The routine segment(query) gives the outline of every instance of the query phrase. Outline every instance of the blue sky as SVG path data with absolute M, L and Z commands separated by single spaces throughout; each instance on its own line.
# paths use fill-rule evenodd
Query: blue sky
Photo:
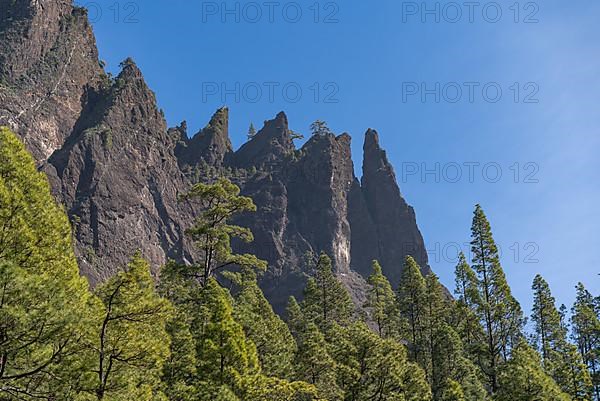
M 309 124 L 316 119 L 325 119 L 336 133 L 349 132 L 353 137 L 355 167 L 360 177 L 362 139 L 367 127 L 376 128 L 395 168 L 403 195 L 416 209 L 418 222 L 430 252 L 431 266 L 451 289 L 457 246 L 467 253 L 472 211 L 476 203 L 482 204 L 492 224 L 511 286 L 526 310 L 530 310 L 532 278 L 539 272 L 548 280 L 559 302 L 572 303 L 575 283 L 582 281 L 594 294 L 600 294 L 600 233 L 600 186 L 598 176 L 600 169 L 600 73 L 600 3 L 595 0 L 522 2 L 478 2 L 470 8 L 462 2 L 423 2 L 381 1 L 214 2 L 198 1 L 81 1 L 77 3 L 89 6 L 101 55 L 110 71 L 117 73 L 119 62 L 130 55 L 138 63 L 172 126 L 186 119 L 192 134 L 206 124 L 215 109 L 226 103 L 230 108 L 230 132 L 236 148 L 243 143 L 250 121 L 258 127 L 282 109 L 288 114 L 292 129 L 307 134 Z

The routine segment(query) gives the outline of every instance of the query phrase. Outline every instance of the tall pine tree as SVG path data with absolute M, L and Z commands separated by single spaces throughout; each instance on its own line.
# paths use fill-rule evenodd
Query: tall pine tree
M 251 254 L 237 254 L 232 251 L 231 239 L 236 238 L 246 242 L 253 242 L 253 233 L 247 228 L 230 224 L 230 220 L 239 213 L 256 211 L 256 207 L 251 198 L 239 195 L 241 189 L 226 178 L 221 178 L 213 184 L 197 183 L 182 199 L 187 201 L 197 203 L 202 211 L 196 219 L 192 228 L 188 229 L 186 233 L 195 243 L 200 255 L 199 262 L 191 266 L 187 266 L 182 274 L 195 279 L 202 285 L 206 284 L 211 277 L 229 267 L 238 266 L 256 268 L 260 270 L 265 270 L 267 266 L 266 262 Z
M 587 290 L 583 284 L 579 283 L 576 288 L 576 300 L 573 306 L 571 319 L 572 331 L 573 337 L 585 364 L 588 368 L 592 380 L 594 396 L 596 400 L 600 400 L 600 321 L 597 316 L 593 297 Z
M 398 307 L 401 320 L 400 324 L 401 330 L 401 336 L 407 343 L 410 358 L 414 362 L 418 363 L 422 366 L 426 366 L 425 341 L 424 313 L 427 300 L 426 297 L 426 283 L 416 262 L 411 256 L 407 256 L 404 265 L 399 286 L 397 292 Z
M 242 326 L 248 338 L 252 340 L 256 346 L 263 373 L 268 376 L 283 378 L 288 378 L 292 376 L 292 363 L 296 349 L 296 344 L 286 324 L 274 312 L 271 306 L 258 285 L 256 273 L 250 269 L 243 269 L 241 273 L 235 274 L 234 279 L 240 288 L 234 298 L 234 317 Z
M 329 401 L 334 401 L 341 400 L 343 395 L 342 391 L 338 386 L 336 382 L 336 362 L 329 353 L 328 346 L 325 337 L 321 332 L 316 324 L 312 323 L 307 323 L 305 327 L 300 331 L 298 339 L 298 350 L 294 364 L 296 371 L 296 379 L 302 381 L 312 384 L 319 390 L 319 394 Z
M 398 332 L 398 316 L 396 298 L 393 290 L 388 280 L 383 273 L 381 267 L 375 259 L 372 263 L 373 272 L 368 279 L 369 289 L 365 306 L 370 313 L 371 320 L 375 323 L 378 334 L 383 338 L 388 338 L 396 336 Z
M 495 398 L 496 401 L 570 401 L 570 397 L 561 391 L 552 378 L 545 373 L 541 365 L 541 361 L 538 353 L 522 341 L 513 350 L 511 359 L 500 367 L 498 377 L 498 391 Z
M 498 389 L 498 367 L 509 358 L 512 347 L 521 339 L 524 320 L 521 308 L 513 296 L 500 263 L 498 249 L 493 238 L 490 225 L 480 205 L 476 205 L 472 225 L 472 236 L 471 245 L 473 269 L 478 274 L 478 282 L 479 294 L 475 308 L 485 331 L 485 339 L 482 345 L 486 350 L 481 360 L 480 367 L 487 377 L 490 391 L 494 394 Z
M 556 309 L 555 300 L 551 293 L 550 287 L 541 275 L 537 275 L 534 280 L 532 288 L 534 293 L 534 301 L 531 318 L 534 323 L 534 343 L 541 354 L 545 371 L 554 379 L 564 392 L 568 394 L 575 400 L 590 400 L 591 379 L 583 364 L 581 357 L 574 346 L 568 343 L 567 336 L 567 330 L 562 321 L 561 313 Z
M 253 342 L 247 339 L 244 333 L 243 328 L 233 317 L 233 309 L 231 297 L 212 277 L 201 292 L 196 306 L 197 310 L 192 325 L 192 332 L 195 337 L 197 349 L 198 379 L 202 383 L 198 386 L 210 392 L 219 391 L 225 387 L 242 399 L 247 389 L 248 384 L 260 373 L 260 367 L 256 347 Z
M 158 296 L 156 292 L 148 263 L 137 254 L 128 265 L 126 270 L 119 273 L 97 289 L 96 294 L 102 305 L 102 310 L 89 346 L 94 360 L 91 388 L 98 401 L 118 399 L 134 399 L 142 401 L 150 401 L 160 397 L 160 379 L 164 362 L 169 355 L 169 338 L 166 328 L 167 322 L 171 318 L 172 308 L 168 301 Z
M 455 269 L 455 288 L 454 293 L 457 297 L 452 311 L 453 319 L 453 325 L 460 336 L 467 354 L 472 361 L 477 361 L 481 352 L 484 333 L 478 316 L 476 312 L 476 305 L 480 304 L 479 289 L 479 285 L 477 275 L 467 262 L 465 255 L 461 252 L 459 256 L 459 261 Z
M 315 275 L 309 279 L 304 292 L 304 299 L 302 303 L 302 308 L 303 312 L 308 319 L 316 324 L 322 332 L 326 333 L 331 326 L 335 323 L 342 325 L 347 324 L 351 319 L 353 314 L 354 308 L 350 295 L 342 283 L 338 281 L 333 272 L 331 260 L 325 253 L 321 253 L 316 268 Z
M 0 386 L 2 398 L 17 399 L 55 399 L 71 397 L 80 379 L 82 361 L 80 357 L 83 346 L 82 339 L 93 322 L 93 315 L 87 305 L 89 297 L 87 282 L 80 277 L 72 246 L 70 225 L 62 208 L 57 205 L 51 194 L 47 179 L 43 173 L 37 171 L 34 161 L 18 138 L 6 128 L 0 128 L 0 253 Z

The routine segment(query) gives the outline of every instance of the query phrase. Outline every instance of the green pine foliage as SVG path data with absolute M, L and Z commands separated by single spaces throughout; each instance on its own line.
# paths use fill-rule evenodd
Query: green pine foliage
M 296 345 L 288 327 L 282 319 L 274 313 L 272 307 L 258 286 L 256 273 L 249 269 L 245 269 L 235 277 L 240 289 L 235 296 L 234 307 L 234 317 L 242 326 L 248 338 L 252 340 L 256 346 L 263 373 L 268 376 L 283 378 L 290 378 L 292 374 L 292 363 L 296 350 Z
M 431 389 L 434 400 L 441 400 L 456 392 L 448 387 L 460 386 L 460 393 L 465 400 L 480 401 L 486 399 L 486 392 L 479 379 L 478 370 L 469 359 L 461 338 L 453 323 L 453 315 L 457 304 L 450 301 L 436 275 L 430 274 L 426 277 L 422 276 L 420 268 L 412 257 L 407 257 L 397 297 L 402 323 L 403 333 L 402 338 L 408 339 L 408 348 L 411 354 L 411 360 L 419 364 L 423 369 Z M 464 303 L 463 308 L 468 309 Z
M 576 288 L 576 300 L 573 306 L 571 320 L 573 338 L 588 370 L 592 380 L 594 399 L 600 401 L 600 321 L 598 318 L 596 306 L 594 297 L 589 293 L 582 283 L 579 283 Z
M 397 291 L 398 307 L 400 318 L 401 337 L 407 342 L 410 357 L 411 361 L 415 362 L 423 366 L 427 365 L 425 351 L 425 331 L 424 327 L 426 300 L 426 282 L 420 271 L 418 264 L 411 256 L 407 256 L 404 265 L 399 286 Z
M 251 198 L 240 196 L 240 188 L 225 178 L 220 178 L 216 183 L 212 184 L 197 183 L 183 198 L 183 200 L 198 204 L 202 211 L 195 221 L 193 227 L 185 231 L 196 245 L 200 254 L 199 262 L 188 268 L 184 275 L 196 278 L 203 286 L 217 273 L 228 267 L 239 266 L 256 268 L 260 270 L 266 270 L 266 262 L 250 254 L 235 254 L 231 247 L 231 239 L 236 238 L 246 242 L 253 242 L 253 233 L 247 228 L 230 224 L 230 220 L 239 213 L 256 211 L 256 207 Z
M 256 347 L 245 335 L 242 326 L 234 320 L 232 301 L 228 292 L 219 285 L 216 280 L 211 278 L 199 294 L 193 325 L 193 332 L 195 336 L 197 351 L 197 364 L 198 378 L 201 383 L 199 387 L 216 388 L 226 387 L 238 396 L 242 396 L 246 390 L 247 383 L 256 375 L 260 374 L 260 367 Z
M 304 292 L 304 299 L 302 305 L 303 312 L 310 322 L 314 322 L 321 331 L 325 332 L 335 323 L 342 325 L 347 324 L 352 318 L 354 310 L 354 306 L 350 296 L 343 284 L 338 281 L 333 273 L 331 260 L 328 255 L 322 253 L 317 264 L 314 277 L 310 278 Z
M 183 311 L 179 309 L 167 324 L 166 328 L 170 338 L 170 353 L 164 364 L 162 379 L 163 391 L 171 401 L 173 399 L 181 401 L 194 401 L 196 398 L 196 386 L 195 386 L 197 375 L 196 342 L 191 330 L 187 317 Z
M 534 295 L 534 301 L 531 318 L 534 323 L 535 337 L 535 342 L 545 364 L 552 364 L 554 351 L 560 348 L 563 342 L 566 341 L 566 335 L 561 326 L 561 317 L 555 306 L 555 300 L 552 296 L 549 286 L 542 276 L 538 274 L 535 278 L 532 287 Z
M 119 273 L 97 289 L 95 293 L 101 304 L 100 311 L 89 346 L 94 363 L 89 375 L 91 379 L 90 388 L 97 400 L 132 399 L 149 401 L 164 398 L 160 388 L 160 379 L 165 361 L 169 356 L 170 339 L 166 329 L 167 323 L 171 318 L 172 306 L 168 301 L 157 294 L 148 263 L 137 253 L 124 271 Z
M 247 137 L 248 141 L 252 140 L 255 136 L 257 133 L 257 132 L 253 124 L 254 123 L 251 123 L 248 130 Z
M 375 323 L 377 332 L 382 338 L 389 338 L 397 336 L 398 332 L 398 315 L 396 299 L 395 295 L 390 283 L 383 273 L 381 267 L 378 262 L 374 260 L 372 264 L 373 271 L 371 275 L 368 279 L 369 288 L 367 301 L 364 306 L 370 313 L 370 319 Z
M 548 284 L 541 275 L 536 275 L 532 287 L 534 295 L 534 301 L 531 319 L 534 324 L 534 344 L 541 354 L 545 371 L 556 381 L 565 393 L 569 394 L 573 400 L 591 400 L 591 378 L 575 346 L 567 342 L 567 331 L 562 322 L 561 314 L 555 305 L 555 301 Z
M 87 305 L 90 297 L 87 282 L 79 276 L 77 264 L 72 248 L 70 226 L 66 215 L 53 199 L 45 175 L 37 170 L 33 160 L 17 137 L 6 128 L 0 128 L 0 224 L 2 231 L 0 238 L 0 394 L 3 399 L 66 398 L 75 392 L 82 363 L 78 355 L 84 346 L 82 340 L 91 319 Z
M 591 377 L 586 365 L 584 364 L 583 359 L 576 346 L 567 342 L 560 351 L 561 355 L 560 363 L 554 368 L 553 372 L 556 382 L 566 394 L 570 396 L 573 401 L 588 401 L 593 399 L 593 385 Z
M 338 370 L 346 373 L 343 379 L 344 400 L 358 401 L 371 399 L 382 400 L 431 400 L 431 391 L 423 371 L 420 367 L 408 361 L 406 350 L 402 344 L 392 339 L 384 339 L 374 332 L 364 323 L 354 323 L 343 331 L 346 347 L 340 348 L 343 352 L 343 357 L 338 359 L 344 361 L 344 368 Z
M 312 384 L 319 390 L 319 394 L 329 401 L 340 400 L 342 396 L 342 392 L 336 383 L 336 363 L 328 351 L 328 345 L 324 336 L 315 323 L 307 323 L 298 336 L 298 349 L 294 364 L 296 370 L 295 379 Z
M 461 385 L 457 382 L 450 379 L 445 383 L 440 401 L 465 401 L 466 399 Z
M 479 295 L 477 275 L 467 262 L 465 255 L 461 252 L 459 256 L 459 261 L 455 269 L 455 289 L 454 293 L 457 298 L 451 311 L 451 324 L 455 328 L 461 339 L 468 358 L 473 362 L 477 362 L 483 350 L 482 340 L 485 336 L 476 311 L 476 305 L 481 303 Z
M 539 354 L 523 341 L 516 346 L 513 350 L 511 359 L 500 367 L 498 377 L 498 382 L 499 386 L 495 399 L 497 401 L 567 401 L 572 400 L 567 394 L 563 393 L 553 380 L 543 370 Z
M 482 324 L 484 332 L 484 337 L 481 341 L 481 346 L 485 351 L 479 363 L 480 369 L 485 373 L 490 390 L 494 394 L 498 389 L 498 369 L 509 357 L 513 346 L 522 339 L 522 328 L 524 324 L 523 314 L 519 304 L 513 296 L 500 263 L 499 252 L 492 235 L 491 227 L 481 207 L 476 205 L 472 225 L 472 236 L 471 245 L 473 269 L 477 273 L 479 294 L 476 300 L 475 310 Z

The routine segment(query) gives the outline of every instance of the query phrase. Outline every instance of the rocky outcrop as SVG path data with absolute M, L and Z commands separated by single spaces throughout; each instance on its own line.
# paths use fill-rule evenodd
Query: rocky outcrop
M 55 151 L 60 148 L 72 131 L 90 94 L 104 83 L 107 78 L 99 64 L 95 40 L 84 9 L 73 7 L 70 1 L 60 0 L 0 0 L 0 124 L 9 126 L 20 134 L 37 160 L 43 162 Z
M 174 156 L 175 140 L 168 135 L 164 118 L 157 108 L 154 94 L 148 89 L 140 71 L 132 61 L 128 61 L 110 89 L 98 95 L 98 101 L 88 106 L 63 147 L 52 155 L 48 162 L 55 170 L 60 183 L 59 193 L 72 219 L 77 252 L 82 270 L 94 283 L 110 276 L 138 250 L 155 266 L 163 265 L 169 258 L 182 260 L 186 257 L 183 221 L 191 220 L 190 211 L 176 199 L 187 187 Z
M 270 169 L 282 163 L 288 156 L 292 155 L 295 149 L 289 128 L 287 116 L 281 111 L 274 120 L 266 121 L 263 128 L 250 140 L 243 145 L 235 154 L 233 163 L 236 167 L 245 168 L 255 167 L 261 169 Z
M 214 167 L 220 167 L 232 151 L 232 147 L 228 132 L 228 109 L 224 107 L 220 109 L 215 113 L 206 127 L 196 134 L 189 140 L 185 134 L 180 136 L 176 149 L 176 153 L 182 168 L 193 168 L 201 164 L 203 164 Z M 183 127 L 179 127 L 180 133 Z
M 389 162 L 385 151 L 380 147 L 378 133 L 370 128 L 365 135 L 363 163 L 363 173 L 361 184 L 362 199 L 353 196 L 353 224 L 356 228 L 355 237 L 353 242 L 359 271 L 368 259 L 377 259 L 381 264 L 384 272 L 394 286 L 399 283 L 403 260 L 407 254 L 413 256 L 422 268 L 424 273 L 429 273 L 428 259 L 423 239 L 417 225 L 414 209 L 406 203 L 400 192 L 392 165 Z
M 392 167 L 380 146 L 376 132 L 369 130 L 365 137 L 362 181 L 355 176 L 348 134 L 312 136 L 300 149 L 295 149 L 286 114 L 280 113 L 237 151 L 233 150 L 228 134 L 229 109 L 218 109 L 206 127 L 189 139 L 186 122 L 169 129 L 141 72 L 132 60 L 125 60 L 118 78 L 112 79 L 105 75 L 99 63 L 93 36 L 84 11 L 62 0 L 0 0 L 0 124 L 7 124 L 21 136 L 49 178 L 57 198 L 64 204 L 73 224 L 76 249 L 82 272 L 96 283 L 109 277 L 139 249 L 156 270 L 169 259 L 192 264 L 195 251 L 184 234 L 198 210 L 178 199 L 194 183 L 225 175 L 238 184 L 244 194 L 253 198 L 257 206 L 257 213 L 241 215 L 235 223 L 252 228 L 255 238 L 253 243 L 234 243 L 235 250 L 254 253 L 269 262 L 269 269 L 261 279 L 261 286 L 277 311 L 282 311 L 289 295 L 299 296 L 314 265 L 314 257 L 323 250 L 331 255 L 337 274 L 350 290 L 357 304 L 362 304 L 371 262 L 377 258 L 395 287 L 398 283 L 405 255 L 412 254 L 428 270 L 425 249 L 413 210 L 401 196 Z

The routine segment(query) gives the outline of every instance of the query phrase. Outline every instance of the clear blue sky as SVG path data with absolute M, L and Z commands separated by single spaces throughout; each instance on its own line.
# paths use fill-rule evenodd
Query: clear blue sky
M 230 107 L 232 140 L 236 147 L 243 143 L 250 121 L 258 127 L 282 109 L 288 114 L 292 128 L 305 134 L 311 121 L 323 118 L 336 133 L 348 132 L 354 137 L 353 150 L 357 173 L 360 177 L 362 138 L 368 127 L 376 128 L 397 173 L 403 195 L 416 209 L 418 222 L 430 252 L 431 266 L 452 289 L 456 243 L 467 252 L 473 206 L 480 202 L 491 221 L 496 239 L 503 252 L 503 265 L 516 295 L 528 312 L 531 304 L 530 282 L 538 271 L 548 280 L 559 302 L 572 303 L 575 283 L 582 281 L 594 294 L 600 294 L 600 232 L 600 157 L 600 23 L 600 4 L 597 0 L 481 3 L 473 8 L 457 3 L 427 1 L 431 14 L 422 9 L 421 2 L 373 1 L 224 2 L 232 14 L 223 9 L 223 2 L 180 1 L 101 1 L 88 3 L 101 55 L 110 71 L 118 72 L 118 63 L 130 55 L 138 63 L 172 126 L 186 119 L 192 134 L 205 125 L 214 110 L 225 103 Z M 231 91 L 223 102 L 222 84 Z M 429 92 L 422 98 L 422 82 Z M 438 172 L 424 175 L 420 174 L 426 169 Z M 239 82 L 239 100 L 234 96 Z M 271 100 L 269 86 L 275 88 Z

